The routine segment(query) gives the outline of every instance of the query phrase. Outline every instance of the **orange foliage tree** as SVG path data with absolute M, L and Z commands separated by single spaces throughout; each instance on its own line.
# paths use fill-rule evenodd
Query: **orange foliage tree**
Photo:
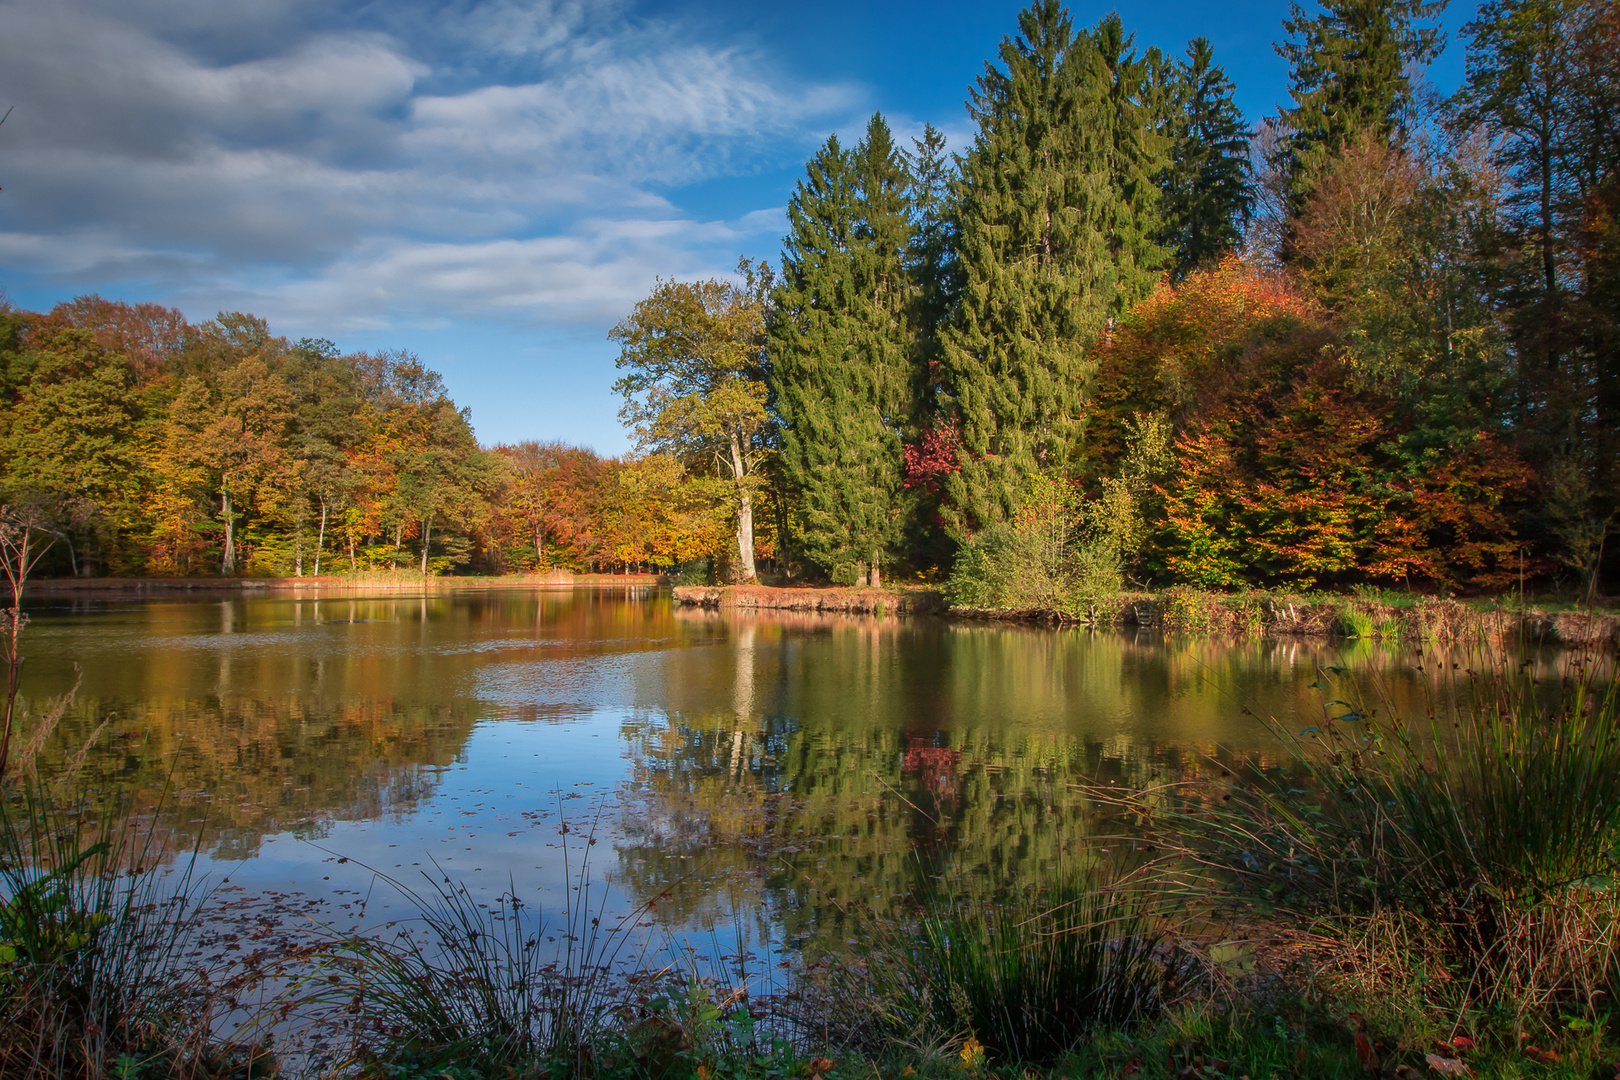
M 1510 508 L 1525 489 L 1529 473 L 1506 440 L 1481 430 L 1420 470 L 1400 454 L 1401 437 L 1412 422 L 1384 381 L 1362 368 L 1340 342 L 1330 318 L 1281 279 L 1231 261 L 1160 291 L 1131 312 L 1110 337 L 1100 369 L 1092 452 L 1100 470 L 1122 458 L 1132 417 L 1152 413 L 1167 417 L 1177 431 L 1173 464 L 1153 492 L 1151 564 L 1161 580 L 1222 589 L 1258 586 L 1317 588 L 1371 581 L 1490 589 L 1511 580 L 1517 548 Z

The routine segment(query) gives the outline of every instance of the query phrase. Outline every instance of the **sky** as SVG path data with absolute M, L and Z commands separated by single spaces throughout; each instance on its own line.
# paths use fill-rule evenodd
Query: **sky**
M 905 140 L 933 122 L 959 151 L 970 140 L 967 89 L 1015 25 L 1021 3 L 834 0 L 811 5 L 629 0 L 0 0 L 0 110 L 13 109 L 0 129 L 0 286 L 14 306 L 39 311 L 83 293 L 176 306 L 195 322 L 225 311 L 250 311 L 290 338 L 325 337 L 346 350 L 409 349 L 439 372 L 485 444 L 559 438 L 613 455 L 629 449 L 612 388 L 616 352 L 606 335 L 661 278 L 725 276 L 741 255 L 778 261 L 787 201 L 807 159 L 832 132 L 853 141 L 877 110 Z M 1286 101 L 1286 67 L 1273 51 L 1288 4 L 1258 0 L 1161 0 L 1120 10 L 1137 43 L 1179 53 L 1192 36 L 1208 36 L 1252 122 Z M 1457 0 L 1443 19 L 1452 41 L 1428 78 L 1449 91 L 1463 74 L 1458 32 L 1474 5 Z M 1117 5 L 1070 0 L 1076 23 L 1089 26 Z

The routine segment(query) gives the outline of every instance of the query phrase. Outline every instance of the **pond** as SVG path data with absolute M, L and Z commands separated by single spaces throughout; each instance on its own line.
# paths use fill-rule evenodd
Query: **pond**
M 943 873 L 1014 882 L 1052 866 L 1087 833 L 1094 784 L 1140 785 L 1240 758 L 1282 760 L 1287 753 L 1261 716 L 1290 732 L 1317 723 L 1348 681 L 1376 687 L 1383 704 L 1417 716 L 1450 694 L 1469 659 L 1405 647 L 1284 640 L 1238 642 L 987 623 L 700 611 L 675 607 L 666 592 L 637 588 L 438 592 L 427 595 L 296 595 L 36 600 L 26 638 L 24 739 L 55 696 L 80 682 L 70 707 L 40 754 L 51 773 L 83 761 L 77 783 L 90 792 L 119 795 L 149 812 L 214 880 L 249 897 L 314 905 L 333 921 L 390 906 L 376 872 L 410 883 L 434 872 L 491 899 L 510 890 L 558 908 L 585 854 L 602 901 L 670 927 L 712 934 L 746 923 L 789 944 L 838 935 L 842 911 L 887 907 Z

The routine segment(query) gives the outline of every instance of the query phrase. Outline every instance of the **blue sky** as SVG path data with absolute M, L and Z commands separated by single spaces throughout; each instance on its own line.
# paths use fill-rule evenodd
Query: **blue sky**
M 959 149 L 971 134 L 963 104 L 970 84 L 1015 24 L 1020 3 L 829 2 L 811 5 L 570 0 L 375 0 L 0 0 L 0 109 L 16 107 L 0 132 L 0 281 L 14 305 L 37 310 L 82 293 L 171 304 L 198 321 L 226 309 L 262 314 L 279 334 L 328 337 L 347 349 L 408 348 L 440 371 L 486 443 L 557 437 L 615 454 L 627 448 L 611 389 L 614 352 L 605 334 L 660 277 L 723 275 L 741 254 L 777 259 L 785 203 L 807 157 L 832 131 L 854 137 L 876 109 L 904 136 L 935 123 Z M 1286 3 L 1174 1 L 1120 8 L 1138 43 L 1180 52 L 1191 36 L 1209 36 L 1251 120 L 1273 112 L 1285 96 L 1286 68 L 1273 52 Z M 1429 78 L 1444 90 L 1461 78 L 1462 51 L 1454 36 L 1474 7 L 1463 0 L 1444 19 L 1453 39 Z M 1116 5 L 1071 5 L 1076 22 L 1089 25 Z

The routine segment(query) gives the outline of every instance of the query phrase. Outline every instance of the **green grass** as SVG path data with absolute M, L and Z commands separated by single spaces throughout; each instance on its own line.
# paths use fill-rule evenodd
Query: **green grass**
M 1335 670 L 1323 672 L 1330 720 L 1293 738 L 1294 767 L 1231 784 L 1202 820 L 1217 854 L 1253 894 L 1315 920 L 1315 931 L 1342 944 L 1341 960 L 1355 959 L 1364 986 L 1419 983 L 1423 1003 L 1473 1015 L 1497 1012 L 1516 1031 L 1566 1014 L 1596 1018 L 1616 988 L 1620 893 L 1615 888 L 1620 839 L 1620 701 L 1608 662 L 1576 658 L 1563 684 L 1543 687 L 1507 664 L 1472 677 L 1466 704 L 1453 715 L 1438 714 L 1414 723 L 1367 705 L 1351 692 L 1333 700 Z
M 922 1047 L 935 1057 L 946 1056 L 972 1039 L 993 1060 L 1044 1063 L 1054 1062 L 1094 1031 L 1123 1029 L 1155 1018 L 1164 1007 L 1183 968 L 1180 954 L 1170 947 L 1157 896 L 1148 880 L 1125 877 L 1089 863 L 1015 895 L 988 899 L 952 891 L 934 891 L 912 922 L 863 926 L 861 957 L 842 957 L 808 989 L 811 1011 L 823 1020 L 822 1037 L 830 1048 L 880 1055 L 893 1046 Z
M 83 802 L 59 805 L 44 785 L 27 780 L 9 785 L 0 798 L 0 1076 L 26 1078 L 97 1077 L 114 1074 L 130 1078 L 219 1075 L 258 1076 L 274 1069 L 274 1057 L 244 1030 L 237 1039 L 224 1038 L 212 1028 L 211 1019 L 222 997 L 220 972 L 194 951 L 204 893 L 192 878 L 186 856 L 172 874 L 161 869 L 168 856 L 154 834 L 114 814 L 99 814 Z
M 1345 605 L 1339 609 L 1334 618 L 1332 626 L 1334 635 L 1347 638 L 1370 639 L 1377 634 L 1377 623 L 1371 615 L 1352 605 Z

